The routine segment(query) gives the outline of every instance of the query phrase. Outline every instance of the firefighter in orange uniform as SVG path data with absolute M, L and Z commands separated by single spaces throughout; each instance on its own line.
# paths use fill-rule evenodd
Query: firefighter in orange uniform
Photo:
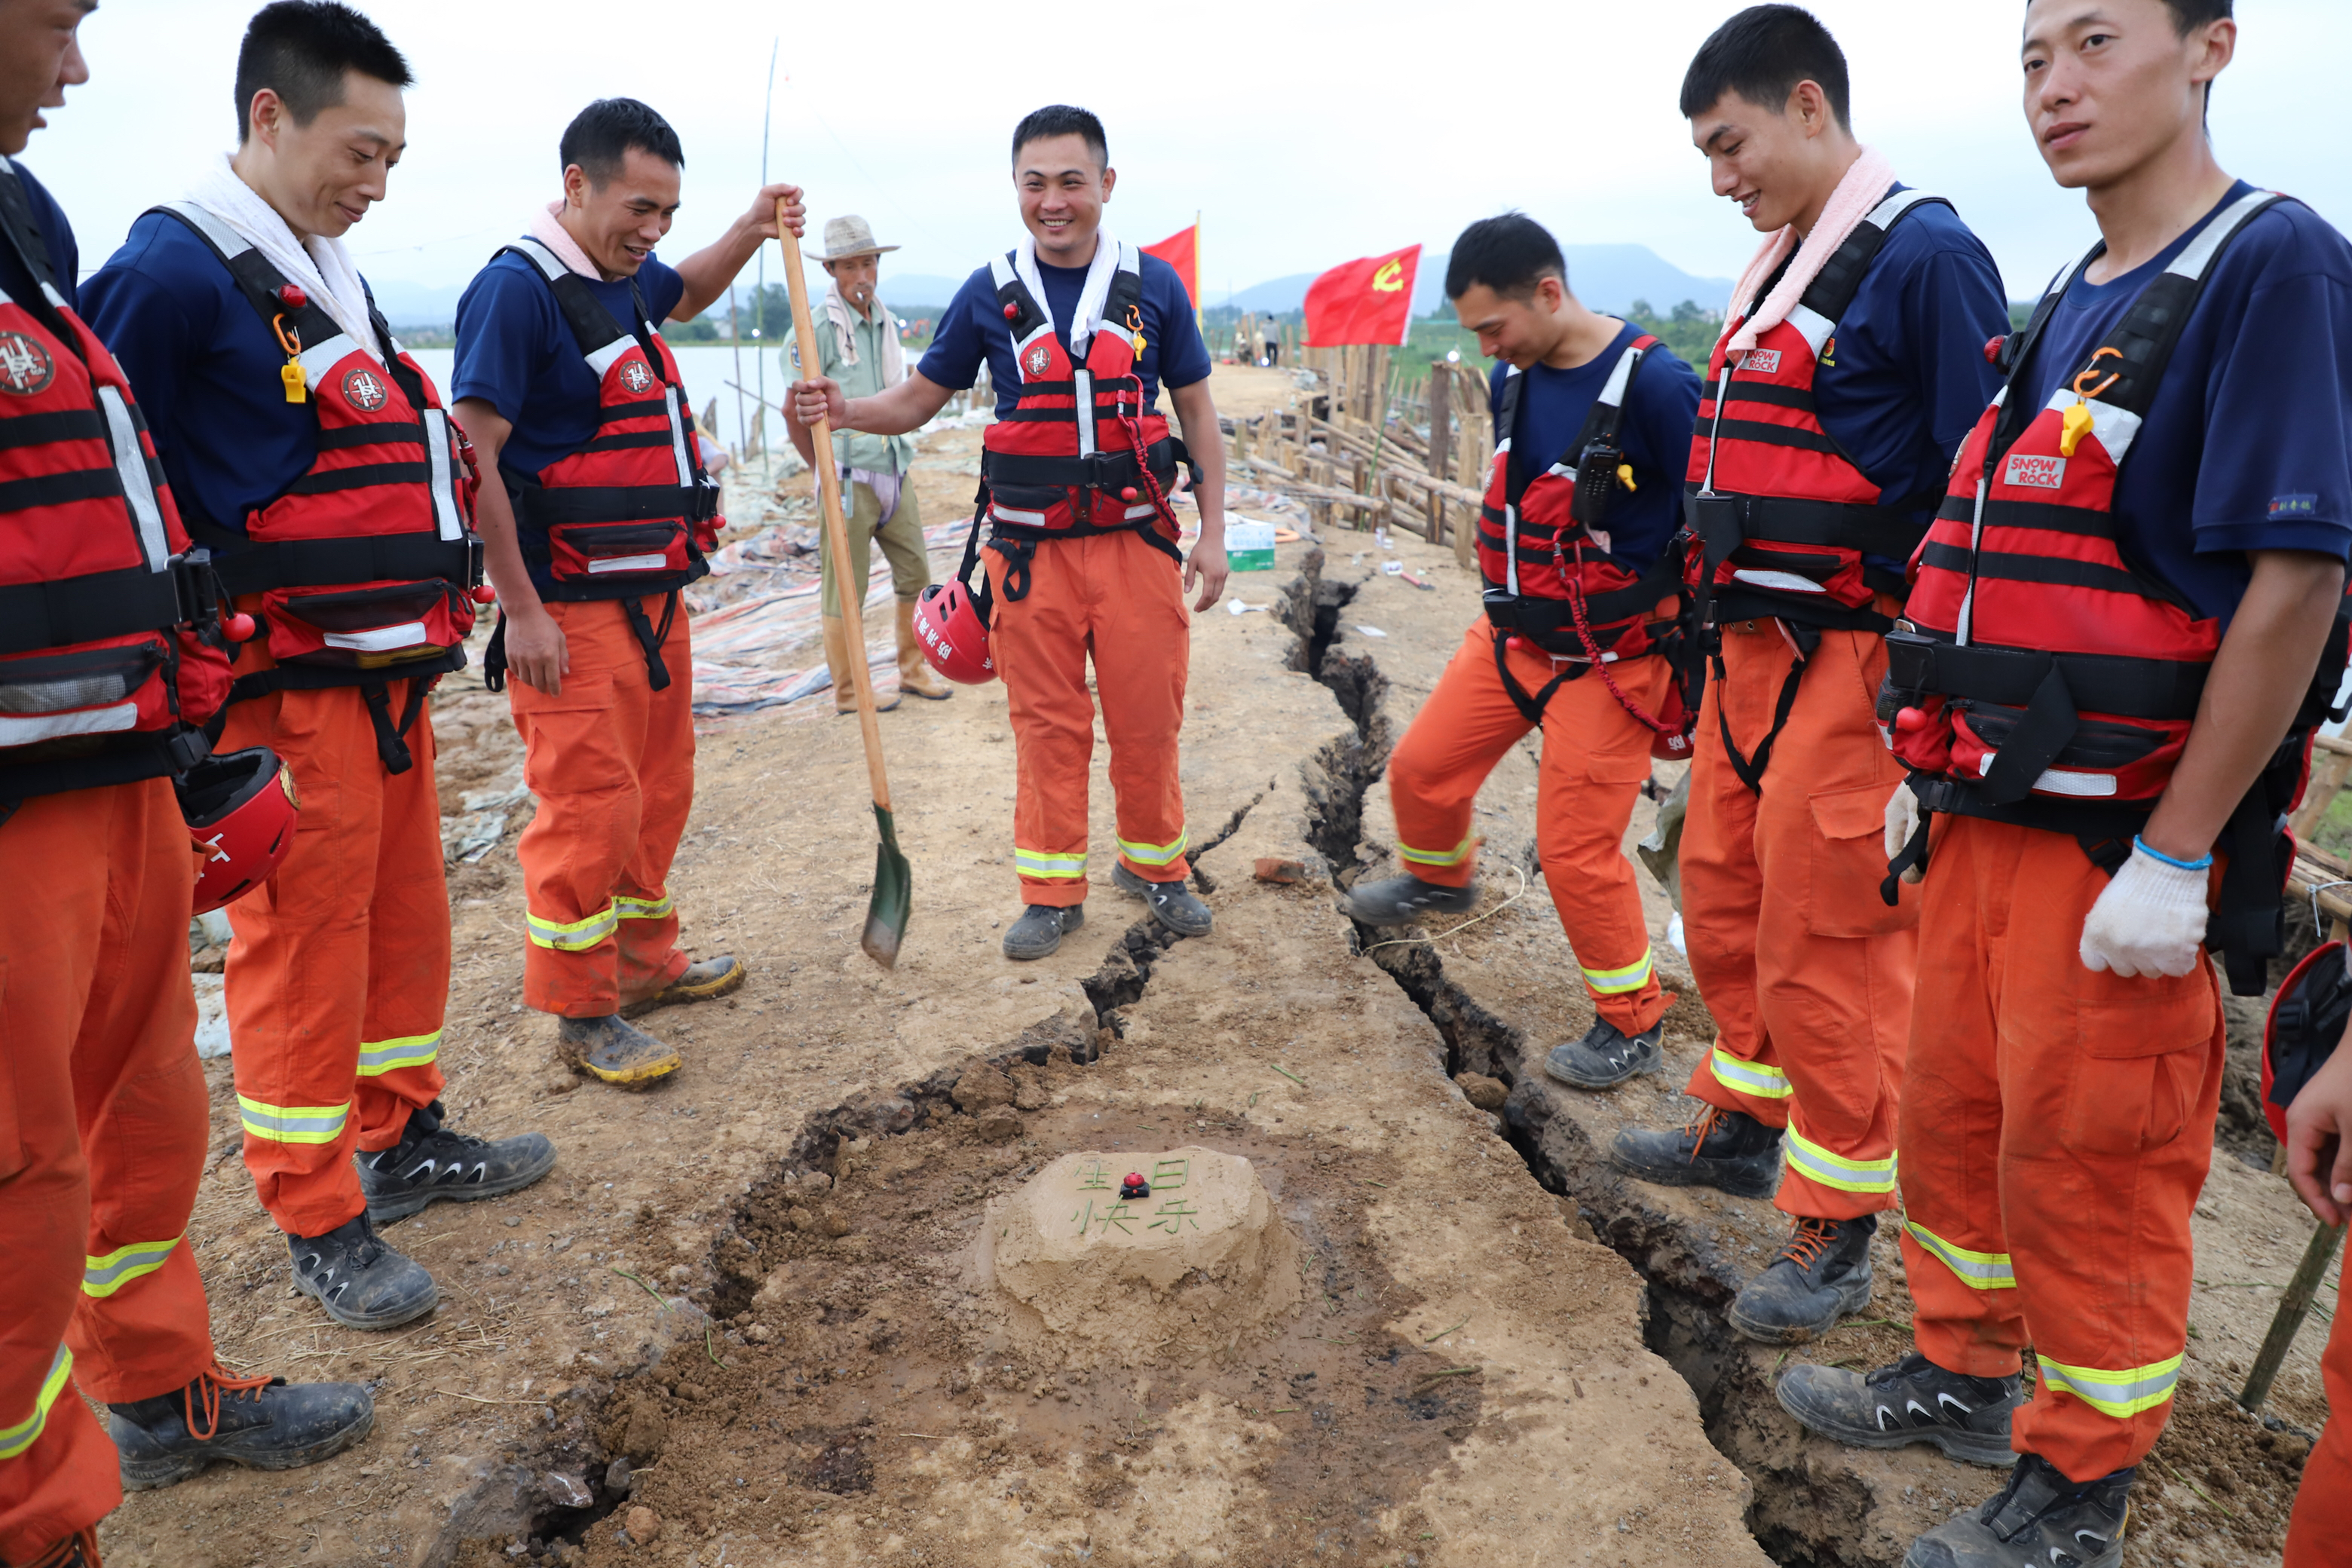
M 461 667 L 475 607 L 469 457 L 429 380 L 392 338 L 339 237 L 378 199 L 404 145 L 406 62 L 368 19 L 331 0 L 280 0 L 254 16 L 238 55 L 242 145 L 207 172 L 189 198 L 149 211 L 87 289 L 92 323 L 122 362 L 149 410 L 159 454 L 195 537 L 258 630 L 238 651 L 221 746 L 269 746 L 287 761 L 303 808 L 293 849 L 265 886 L 232 907 L 226 991 L 247 1164 L 265 1205 L 288 1237 L 296 1286 L 346 1326 L 390 1328 L 431 1311 L 438 1294 L 427 1270 L 382 1242 L 373 1227 L 442 1199 L 484 1199 L 528 1186 L 552 1167 L 554 1148 L 537 1133 L 489 1142 L 457 1131 L 438 1101 L 451 941 L 427 694 L 440 673 Z
M 989 364 L 999 416 L 984 435 L 982 522 L 989 526 L 985 607 L 974 623 L 1006 684 L 1018 765 L 1013 857 L 1024 909 L 1003 939 L 1004 955 L 1019 962 L 1045 957 L 1082 923 L 1088 886 L 1088 775 L 1096 707 L 1087 676 L 1091 656 L 1118 817 L 1112 885 L 1143 901 L 1162 929 L 1185 937 L 1207 935 L 1213 914 L 1187 886 L 1191 860 L 1177 763 L 1191 636 L 1183 591 L 1199 584 L 1198 612 L 1223 592 L 1223 453 L 1208 379 L 1212 366 L 1181 282 L 1171 266 L 1103 233 L 1100 214 L 1116 184 L 1100 121 L 1086 110 L 1059 104 L 1032 112 L 1013 132 L 1013 177 L 1027 233 L 1020 246 L 966 279 L 916 373 L 882 395 L 848 401 L 829 379 L 795 383 L 791 416 L 800 423 L 893 435 L 918 429 Z M 1188 463 L 1195 476 L 1202 533 L 1188 559 L 1178 553 L 1179 525 L 1169 502 Z M 1191 455 L 1153 406 L 1163 381 L 1183 430 L 1205 437 Z

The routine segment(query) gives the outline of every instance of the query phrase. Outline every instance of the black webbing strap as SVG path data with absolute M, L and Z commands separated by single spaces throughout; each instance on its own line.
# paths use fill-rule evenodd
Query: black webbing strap
M 1719 727 L 1727 762 L 1750 793 L 1760 795 L 1762 780 L 1775 744 L 1789 720 L 1806 668 L 1821 640 L 1821 630 L 1808 625 L 1782 622 L 1797 646 L 1794 659 L 1780 692 L 1770 730 L 1751 753 L 1743 757 L 1733 737 L 1726 707 L 1718 700 Z M 1713 654 L 1714 675 L 1718 683 L 1727 683 L 1725 665 L 1719 645 Z
M 1520 686 L 1508 668 L 1506 650 L 1510 635 L 1497 628 L 1493 638 L 1496 664 L 1504 690 L 1522 716 L 1530 725 L 1540 727 L 1549 700 L 1561 685 L 1580 676 L 1591 666 L 1570 662 L 1538 692 L 1530 695 Z
M 619 602 L 646 654 L 649 689 L 656 691 L 665 690 L 672 682 L 662 650 L 674 622 L 678 605 L 678 595 L 674 589 L 665 596 L 662 615 L 657 627 L 644 612 L 640 597 L 623 598 Z
M 447 541 L 422 532 L 256 542 L 244 535 L 192 518 L 188 523 L 196 541 L 215 548 L 214 566 L 226 592 L 233 595 L 278 588 L 331 587 L 356 584 L 446 581 L 461 590 L 471 581 L 474 546 L 468 540 Z
M 422 712 L 430 682 L 424 679 L 412 679 L 407 701 L 396 726 L 391 717 L 387 681 L 373 681 L 360 687 L 373 723 L 379 756 L 389 773 L 396 775 L 407 772 L 414 765 L 414 757 L 404 738 Z
M 486 689 L 493 693 L 500 693 L 506 689 L 506 674 L 508 667 L 504 640 L 507 622 L 503 608 L 486 646 L 484 657 L 484 679 Z
M 1927 863 L 1931 814 L 1923 806 L 1919 814 L 1918 825 L 1906 845 L 1888 863 L 1887 874 L 1881 883 L 1880 895 L 1885 905 L 1892 909 L 1899 904 L 1901 880 L 1907 872 L 1916 869 L 1924 874 Z
M 400 774 L 414 766 L 414 756 L 403 739 L 422 713 L 425 698 L 443 674 L 465 668 L 467 661 L 462 645 L 392 672 L 282 665 L 236 678 L 221 707 L 202 731 L 211 743 L 217 744 L 232 706 L 280 691 L 357 688 L 368 708 L 375 732 L 379 756 L 389 773 Z M 396 722 L 392 719 L 388 690 L 391 681 L 407 679 L 411 689 L 402 715 Z
M 2267 988 L 2267 960 L 2284 951 L 2284 914 L 2280 899 L 2292 868 L 2292 838 L 2279 831 L 2279 817 L 2270 809 L 2260 780 L 2233 809 L 2217 845 L 2226 858 L 2221 881 L 2209 921 L 2205 944 L 2219 952 L 2233 995 L 2260 997 Z

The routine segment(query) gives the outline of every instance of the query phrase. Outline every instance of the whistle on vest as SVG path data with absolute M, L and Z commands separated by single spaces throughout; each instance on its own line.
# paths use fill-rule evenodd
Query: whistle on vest
M 283 314 L 272 317 L 272 329 L 288 360 L 280 371 L 287 403 L 299 405 L 307 400 L 307 374 L 299 360 L 300 347 L 299 337 L 286 326 Z
M 2095 419 L 2086 401 L 2078 400 L 2075 404 L 2065 408 L 2063 413 L 2060 446 L 2061 456 L 2069 458 L 2074 457 L 2082 437 L 2093 428 Z

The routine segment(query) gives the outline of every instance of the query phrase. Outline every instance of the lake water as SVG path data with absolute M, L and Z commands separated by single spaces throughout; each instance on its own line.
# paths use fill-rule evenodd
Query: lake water
M 730 383 L 738 382 L 746 389 L 740 401 L 742 419 L 748 421 L 755 410 L 761 356 L 747 346 L 740 352 L 739 377 L 737 351 L 730 347 L 688 345 L 672 347 L 698 414 L 717 399 L 719 439 L 730 447 L 740 447 L 743 437 L 738 416 L 739 398 Z M 413 355 L 446 395 L 454 372 L 454 350 L 419 349 Z M 767 396 L 772 404 L 781 404 L 782 391 L 792 378 L 776 350 L 764 351 Z M 772 409 L 766 426 L 770 443 L 780 449 L 785 447 L 781 414 Z

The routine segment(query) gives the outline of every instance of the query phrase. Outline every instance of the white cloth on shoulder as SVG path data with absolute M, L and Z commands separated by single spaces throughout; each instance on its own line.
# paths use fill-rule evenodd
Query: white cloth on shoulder
M 383 352 L 373 329 L 365 287 L 341 239 L 315 236 L 299 242 L 283 218 L 234 171 L 230 154 L 223 153 L 192 188 L 188 199 L 220 219 L 264 256 L 288 280 L 302 288 L 363 351 L 382 363 Z

